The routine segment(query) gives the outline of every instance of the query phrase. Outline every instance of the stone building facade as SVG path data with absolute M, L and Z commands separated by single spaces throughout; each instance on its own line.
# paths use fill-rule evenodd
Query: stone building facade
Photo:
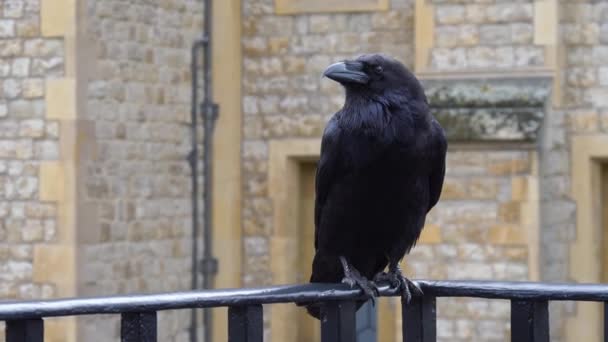
M 0 13 L 0 114 L 0 198 L 0 228 L 1 272 L 0 298 L 46 298 L 65 295 L 55 278 L 45 270 L 45 259 L 40 257 L 61 239 L 61 222 L 59 205 L 55 199 L 47 197 L 50 184 L 43 173 L 59 159 L 61 124 L 57 117 L 46 115 L 51 106 L 46 99 L 53 93 L 46 85 L 46 79 L 54 80 L 66 76 L 65 40 L 61 37 L 49 35 L 50 27 L 41 23 L 41 3 L 37 1 L 2 1 Z
M 606 266 L 587 250 L 598 247 L 605 225 L 585 218 L 602 212 L 588 212 L 587 206 L 602 197 L 600 170 L 602 166 L 594 160 L 606 155 L 607 144 L 588 154 L 583 151 L 591 144 L 605 143 L 603 118 L 607 99 L 605 50 L 608 3 L 603 1 L 453 1 L 425 0 L 359 1 L 367 8 L 350 12 L 346 1 L 327 1 L 307 6 L 298 1 L 243 1 L 242 51 L 243 55 L 243 200 L 244 285 L 306 280 L 308 268 L 298 260 L 311 253 L 298 251 L 298 241 L 306 240 L 311 223 L 305 218 L 310 207 L 300 203 L 311 199 L 306 175 L 318 154 L 318 140 L 325 122 L 341 105 L 344 97 L 339 87 L 318 77 L 324 67 L 334 61 L 372 51 L 384 51 L 402 60 L 424 83 L 433 109 L 450 136 L 447 177 L 441 202 L 431 213 L 421 241 L 403 263 L 415 277 L 441 279 L 500 279 L 504 280 L 601 281 Z M 438 301 L 439 339 L 446 341 L 496 341 L 508 338 L 508 302 L 454 299 Z M 597 306 L 552 303 L 552 340 L 599 339 Z M 588 179 L 572 179 L 587 171 L 598 175 L 577 198 L 575 189 Z M 270 334 L 280 336 L 288 328 L 274 327 L 271 315 Z M 571 162 L 579 155 L 589 157 L 578 164 Z M 583 316 L 593 322 L 580 329 Z M 303 324 L 301 340 L 307 340 L 307 327 Z M 295 187 L 288 186 L 296 179 L 305 179 Z M 594 265 L 586 269 L 580 267 L 581 261 Z M 291 312 L 284 308 L 276 316 Z M 284 270 L 300 267 L 296 273 Z M 288 254 L 287 261 L 276 261 Z M 576 170 L 583 163 L 586 170 Z
M 190 172 L 185 157 L 189 151 L 190 89 L 190 50 L 192 41 L 201 35 L 203 5 L 200 1 L 104 1 L 0 0 L 0 125 L 1 129 L 0 158 L 0 254 L 2 274 L 0 297 L 24 299 L 185 290 L 190 288 L 191 233 Z M 118 318 L 94 317 L 79 319 L 50 319 L 46 324 L 47 341 L 115 341 L 119 335 Z M 159 314 L 159 339 L 167 341 L 187 341 L 190 318 L 188 310 Z
M 220 107 L 214 150 L 213 252 L 221 264 L 215 287 L 253 286 L 307 281 L 310 266 L 314 172 L 323 126 L 344 101 L 341 87 L 320 77 L 329 63 L 368 52 L 384 52 L 401 60 L 422 80 L 434 111 L 450 138 L 445 187 L 439 205 L 431 212 L 419 244 L 404 261 L 404 268 L 416 278 L 574 281 L 589 282 L 608 281 L 608 257 L 601 248 L 607 226 L 608 172 L 602 160 L 608 159 L 608 1 L 519 0 L 508 2 L 497 0 L 221 0 L 213 3 L 213 94 Z M 202 0 L 102 1 L 80 0 L 0 0 L 0 298 L 39 298 L 184 290 L 190 287 L 190 174 L 185 158 L 189 150 L 190 48 L 202 29 Z M 441 341 L 502 341 L 509 338 L 509 302 L 463 299 L 438 300 L 438 336 Z M 600 308 L 591 304 L 557 304 L 551 305 L 552 341 L 599 340 Z M 45 323 L 49 341 L 110 341 L 118 335 L 117 318 L 53 319 Z M 267 340 L 289 340 L 314 341 L 315 325 L 293 306 L 267 306 Z M 185 341 L 188 336 L 189 311 L 163 313 L 159 317 L 159 336 L 162 341 Z M 383 299 L 378 305 L 379 341 L 397 341 L 400 323 L 397 304 Z M 214 340 L 225 340 L 225 312 L 214 313 Z

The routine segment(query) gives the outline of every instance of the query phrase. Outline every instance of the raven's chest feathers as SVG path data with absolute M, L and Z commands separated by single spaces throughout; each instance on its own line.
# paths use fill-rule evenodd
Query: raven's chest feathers
M 337 123 L 341 130 L 341 148 L 346 168 L 355 173 L 371 169 L 382 168 L 386 166 L 398 167 L 402 164 L 407 164 L 411 162 L 422 161 L 425 156 L 421 153 L 427 143 L 428 122 L 426 114 L 426 107 L 418 103 L 402 104 L 398 107 L 393 107 L 377 102 L 367 102 L 346 106 L 336 117 Z
M 353 108 L 346 107 L 336 115 L 336 123 L 340 130 L 339 146 L 333 151 L 340 154 L 343 170 L 330 187 L 324 208 L 321 220 L 328 238 L 322 240 L 330 244 L 338 238 L 331 234 L 343 235 L 346 230 L 352 242 L 342 245 L 358 248 L 362 244 L 381 250 L 388 248 L 395 243 L 403 247 L 399 252 L 406 252 L 418 237 L 428 207 L 429 197 L 428 191 L 430 163 L 428 159 L 429 131 L 426 121 L 426 112 L 412 113 L 416 108 L 401 106 L 398 112 L 391 112 L 389 107 L 373 103 L 367 106 Z M 404 239 L 410 242 L 404 244 Z

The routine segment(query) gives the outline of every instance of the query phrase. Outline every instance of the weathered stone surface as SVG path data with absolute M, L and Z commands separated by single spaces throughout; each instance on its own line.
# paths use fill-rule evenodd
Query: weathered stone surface
M 44 55 L 44 65 L 63 66 L 63 40 L 56 38 L 43 38 L 39 36 L 39 0 L 8 0 L 0 2 L 0 106 L 0 204 L 0 274 L 0 297 L 7 299 L 35 299 L 48 298 L 56 295 L 54 283 L 34 282 L 33 277 L 34 264 L 33 259 L 33 245 L 47 243 L 55 238 L 58 217 L 54 202 L 41 202 L 39 198 L 40 179 L 39 174 L 40 163 L 42 159 L 36 151 L 37 144 L 44 138 L 44 144 L 58 144 L 59 125 L 54 125 L 55 135 L 45 137 L 46 126 L 44 96 L 44 77 L 61 77 L 64 71 L 62 67 L 54 67 L 51 74 L 46 75 L 47 68 L 33 67 L 33 60 L 25 54 Z M 58 154 L 45 156 L 50 160 L 56 160 Z M 28 42 L 37 40 L 36 48 Z
M 436 44 L 431 50 L 430 62 L 433 70 L 451 70 L 486 69 L 491 70 L 543 65 L 544 58 L 533 42 L 534 25 L 533 18 L 534 6 L 529 2 L 513 4 L 491 1 L 468 2 L 464 1 L 434 1 L 436 23 L 435 28 Z M 451 50 L 443 49 L 450 46 Z
M 94 122 L 99 159 L 85 164 L 85 198 L 97 205 L 99 240 L 87 245 L 84 261 L 91 266 L 81 285 L 87 294 L 184 289 L 188 287 L 189 239 L 188 168 L 183 159 L 188 147 L 188 63 L 190 42 L 201 33 L 200 1 L 172 2 L 156 0 L 134 5 L 111 0 L 87 2 L 87 30 L 95 54 L 89 61 L 92 72 L 82 115 Z M 415 49 L 413 42 L 414 0 L 391 0 L 389 12 L 276 16 L 270 0 L 245 0 L 243 4 L 243 179 L 244 281 L 247 286 L 272 283 L 268 250 L 273 232 L 273 206 L 268 197 L 268 140 L 298 138 L 318 138 L 329 115 L 342 105 L 343 97 L 340 87 L 319 77 L 328 63 L 374 50 L 394 54 L 411 66 Z M 543 278 L 564 281 L 567 275 L 567 242 L 576 236 L 574 224 L 576 209 L 570 199 L 569 140 L 573 134 L 602 134 L 608 132 L 608 72 L 607 3 L 586 0 L 560 3 L 560 44 L 564 46 L 565 62 L 559 76 L 563 81 L 563 114 L 550 110 L 544 115 L 548 86 L 500 82 L 470 86 L 469 82 L 426 87 L 433 107 L 453 141 L 534 140 L 539 144 L 542 218 Z M 32 244 L 55 238 L 57 207 L 37 200 L 39 162 L 61 158 L 58 141 L 61 131 L 59 123 L 45 118 L 44 81 L 64 76 L 65 46 L 61 37 L 40 37 L 40 1 L 4 0 L 0 5 L 0 119 L 0 232 L 1 298 L 55 296 L 55 285 L 31 283 Z M 498 245 L 490 242 L 493 233 L 522 225 L 521 201 L 526 201 L 534 183 L 526 182 L 534 168 L 528 151 L 462 150 L 451 148 L 448 158 L 448 175 L 440 204 L 430 214 L 427 222 L 437 233 L 433 244 L 420 244 L 406 260 L 414 275 L 434 278 L 483 276 L 510 280 L 527 278 L 528 249 L 524 244 Z M 429 64 L 431 71 L 501 70 L 544 66 L 546 49 L 534 43 L 534 2 L 432 0 L 435 19 L 435 45 L 430 52 Z M 475 300 L 440 299 L 439 341 L 497 341 L 507 337 L 508 304 Z M 187 312 L 163 314 L 160 340 L 175 341 L 186 339 Z M 82 326 L 83 335 L 95 340 L 99 330 L 112 332 L 108 338 L 118 336 L 117 319 L 91 320 Z M 542 136 L 537 134 L 541 121 L 545 128 Z M 507 238 L 521 242 L 521 235 Z
M 190 51 L 192 41 L 199 37 L 202 26 L 202 7 L 200 1 L 192 0 L 176 2 L 157 0 L 136 4 L 128 4 L 121 1 L 110 0 L 101 2 L 87 2 L 87 35 L 96 53 L 87 61 L 96 71 L 88 79 L 83 118 L 92 123 L 97 157 L 82 162 L 83 206 L 93 208 L 89 211 L 100 224 L 91 228 L 92 241 L 83 246 L 82 264 L 87 265 L 80 281 L 84 294 L 179 291 L 190 288 L 191 249 L 190 172 L 186 159 L 190 144 L 189 122 L 190 90 Z M 287 34 L 279 24 L 266 20 L 259 22 L 244 23 L 244 36 L 251 30 L 263 32 L 265 37 L 243 40 L 244 50 L 262 58 L 244 60 L 243 73 L 264 77 L 283 73 L 287 65 L 267 53 L 278 45 L 285 49 L 288 40 L 284 39 L 282 45 L 275 42 Z M 189 312 L 175 311 L 159 316 L 159 341 L 178 341 L 188 338 Z M 118 320 L 106 318 L 83 322 L 80 340 L 114 341 L 119 335 Z M 32 55 L 32 70 L 51 74 L 57 65 L 43 54 L 55 47 L 31 42 L 28 50 Z M 36 152 L 49 157 L 55 152 L 55 145 L 42 142 L 36 146 Z M 258 102 L 256 98 L 246 116 L 258 116 Z M 45 133 L 51 137 L 58 129 L 52 123 L 46 126 Z M 100 334 L 99 326 L 103 326 L 109 333 Z M 264 10 L 259 7 L 253 12 Z
M 520 80 L 506 80 L 490 81 L 468 80 L 457 80 L 445 81 L 427 80 L 423 81 L 432 111 L 443 126 L 447 128 L 446 133 L 451 140 L 535 140 L 544 115 L 544 106 L 548 98 L 549 90 L 549 85 L 547 81 L 542 79 Z

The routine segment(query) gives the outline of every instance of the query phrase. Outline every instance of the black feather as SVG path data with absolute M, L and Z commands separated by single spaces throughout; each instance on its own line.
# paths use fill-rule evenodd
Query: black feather
M 320 158 L 316 175 L 315 225 L 315 253 L 310 282 L 340 282 L 344 275 L 339 259 L 343 255 L 364 276 L 371 279 L 385 268 L 390 260 L 400 260 L 416 244 L 425 222 L 426 215 L 439 199 L 444 178 L 447 143 L 442 128 L 430 113 L 424 92 L 418 80 L 398 61 L 384 55 L 364 55 L 356 60 L 370 77 L 366 84 L 342 82 L 346 90 L 346 99 L 343 108 L 332 117 L 323 134 Z M 309 304 L 308 311 L 315 317 L 319 317 L 318 307 Z

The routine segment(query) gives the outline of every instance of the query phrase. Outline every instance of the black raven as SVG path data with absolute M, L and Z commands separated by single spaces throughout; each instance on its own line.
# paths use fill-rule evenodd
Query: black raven
M 373 299 L 377 291 L 375 283 L 385 281 L 400 288 L 406 301 L 411 300 L 411 291 L 422 292 L 415 284 L 403 276 L 398 263 L 415 244 L 423 227 L 426 215 L 439 199 L 444 179 L 447 144 L 443 129 L 431 114 L 423 88 L 414 75 L 396 59 L 382 54 L 367 54 L 355 59 L 333 64 L 324 71 L 325 76 L 342 84 L 346 92 L 345 105 L 329 121 L 322 136 L 321 153 L 316 175 L 315 228 L 315 252 L 310 282 L 343 282 L 360 287 Z M 307 306 L 309 313 L 319 319 L 319 307 L 313 304 Z M 382 272 L 388 264 L 388 272 Z

